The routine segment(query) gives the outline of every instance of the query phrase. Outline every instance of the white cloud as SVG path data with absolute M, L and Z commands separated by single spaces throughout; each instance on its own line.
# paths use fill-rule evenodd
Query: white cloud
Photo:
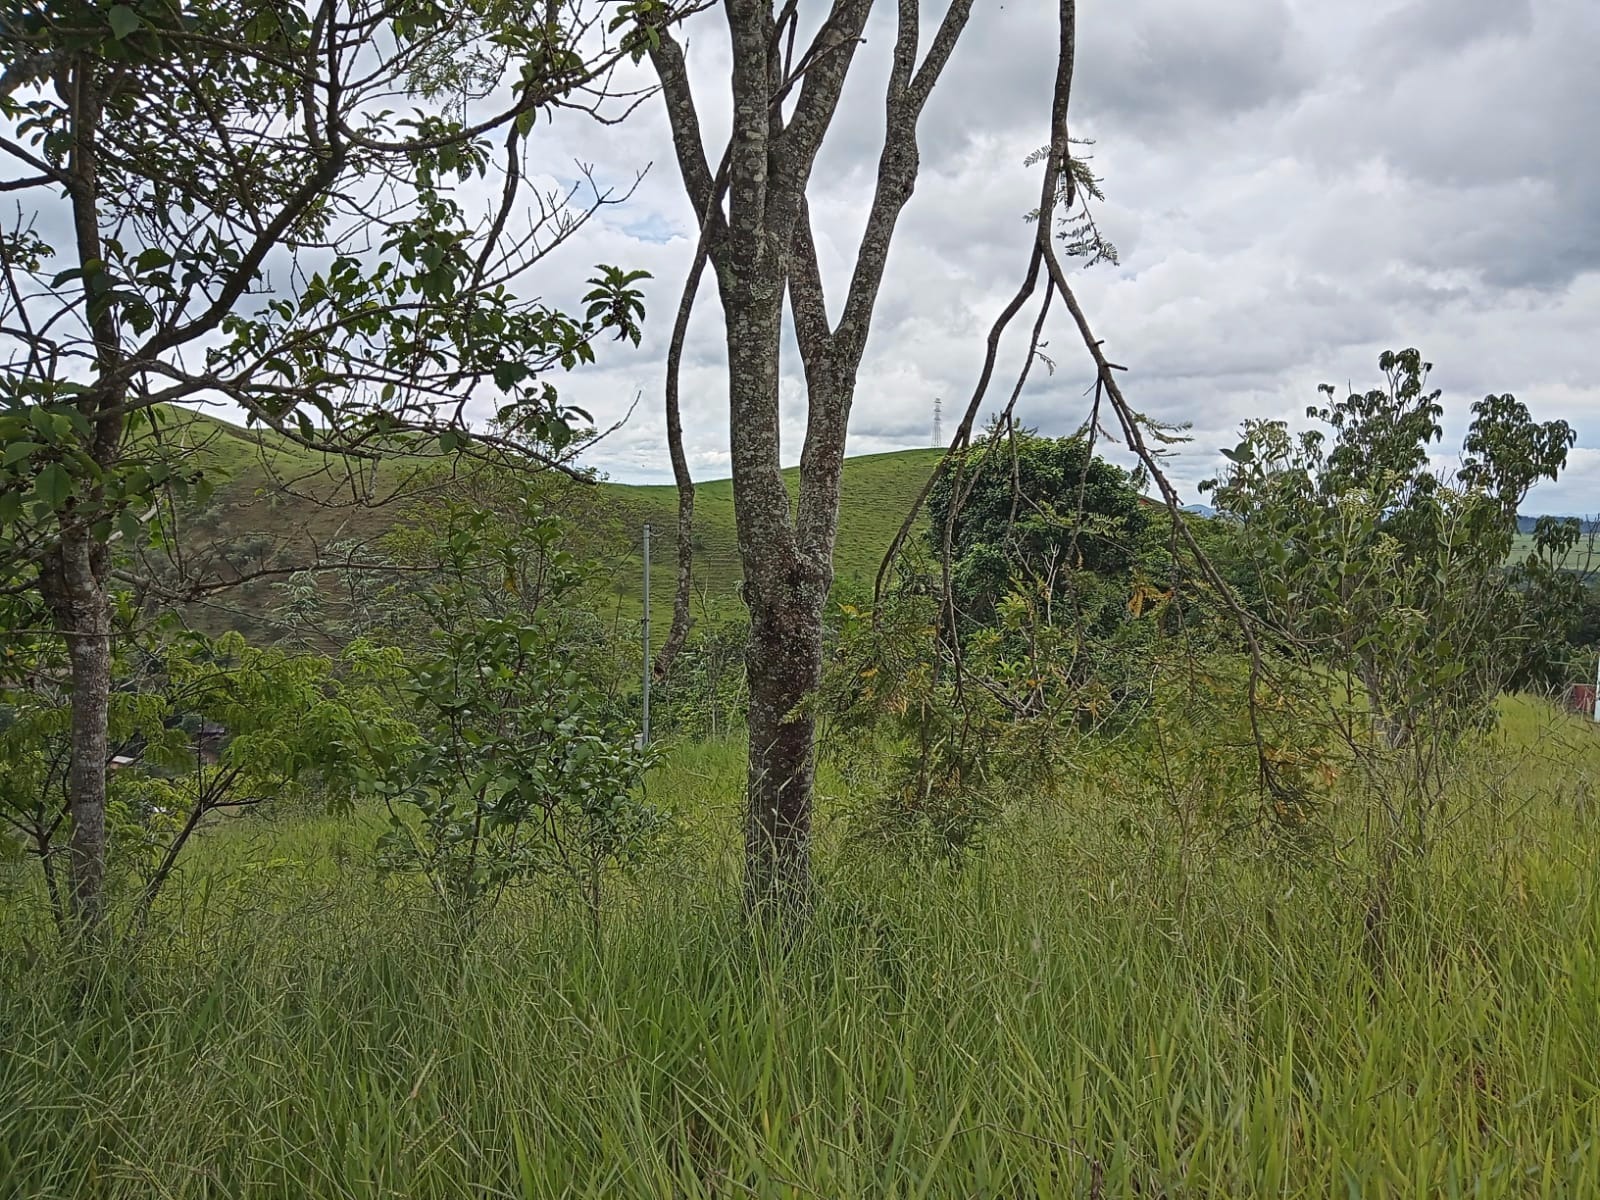
M 1200 6 L 1166 0 L 1083 7 L 1079 29 L 1073 131 L 1090 137 L 1111 198 L 1098 215 L 1124 261 L 1082 275 L 1079 294 L 1098 333 L 1129 370 L 1125 386 L 1134 405 L 1162 420 L 1193 422 L 1194 440 L 1171 469 L 1189 494 L 1243 417 L 1300 415 L 1322 381 L 1371 386 L 1380 349 L 1415 344 L 1434 360 L 1447 403 L 1447 445 L 1458 441 L 1472 402 L 1490 391 L 1515 391 L 1539 416 L 1572 420 L 1581 438 L 1568 477 L 1537 492 L 1531 507 L 1577 512 L 1600 508 L 1600 397 L 1590 349 L 1600 306 L 1600 161 L 1588 146 L 1600 111 L 1600 77 L 1586 60 L 1600 41 L 1600 7 L 1587 0 L 1430 0 L 1334 6 L 1306 0 L 1233 0 Z M 923 175 L 901 224 L 862 373 L 852 428 L 853 454 L 928 443 L 935 395 L 944 398 L 947 426 L 972 389 L 988 327 L 1021 278 L 1038 178 L 1021 160 L 1046 139 L 1055 6 L 1015 3 L 978 12 L 923 123 Z M 657 101 L 619 129 L 561 124 L 547 143 L 551 163 L 583 157 L 614 179 L 653 163 L 632 203 L 605 215 L 549 263 L 550 298 L 573 295 L 591 263 L 605 261 L 650 269 L 648 337 L 640 351 L 607 348 L 600 364 L 564 381 L 566 395 L 612 420 L 643 395 L 632 421 L 593 453 L 593 463 L 620 479 L 660 481 L 670 477 L 659 410 L 665 346 L 695 233 Z M 892 31 L 875 19 L 818 170 L 812 202 L 831 299 L 838 304 L 865 211 L 882 121 L 879 87 Z M 725 474 L 727 437 L 720 312 L 708 281 L 688 340 L 683 379 L 687 449 L 699 476 Z M 1057 373 L 1036 372 L 1022 405 L 1028 422 L 1063 433 L 1084 419 L 1089 372 L 1063 313 L 1048 333 Z M 726 39 L 714 12 L 690 26 L 690 55 L 715 159 L 727 120 Z M 803 398 L 797 361 L 786 361 L 785 459 L 797 459 Z M 1009 338 L 991 403 L 1009 390 L 1022 349 L 1019 335 Z

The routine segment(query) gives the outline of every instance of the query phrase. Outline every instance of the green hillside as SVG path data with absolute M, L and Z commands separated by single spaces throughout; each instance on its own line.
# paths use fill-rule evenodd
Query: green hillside
M 434 455 L 396 456 L 375 464 L 310 451 L 270 432 L 249 431 L 206 415 L 173 409 L 161 436 L 195 452 L 218 487 L 211 502 L 190 512 L 182 540 L 190 556 L 226 556 L 230 562 L 305 561 L 314 550 L 347 543 L 371 546 L 397 525 L 420 498 L 454 493 L 460 486 L 447 460 Z M 651 586 L 654 642 L 664 638 L 670 618 L 677 559 L 677 492 L 672 485 L 557 483 L 553 476 L 549 504 L 569 516 L 578 552 L 600 564 L 606 618 L 619 628 L 636 627 L 642 613 L 642 527 L 651 525 Z M 870 589 L 883 553 L 941 454 L 935 449 L 919 449 L 849 458 L 845 463 L 839 531 L 835 554 L 837 587 L 846 596 Z M 697 485 L 694 615 L 714 618 L 737 615 L 740 572 L 731 481 L 722 478 Z M 225 596 L 208 623 L 247 628 L 265 620 L 275 603 L 274 583 L 253 583 Z M 784 472 L 792 497 L 798 494 L 798 470 Z
M 211 559 L 220 573 L 302 561 L 341 545 L 374 547 L 389 530 L 411 519 L 415 503 L 429 496 L 460 494 L 463 485 L 451 459 L 434 454 L 388 455 L 380 461 L 365 461 L 311 451 L 273 433 L 249 430 L 187 410 L 170 410 L 161 436 L 196 453 L 218 487 L 210 503 L 190 510 L 180 538 L 190 561 Z M 642 537 L 645 524 L 652 526 L 651 587 L 654 644 L 664 640 L 670 620 L 676 570 L 677 494 L 672 485 L 579 484 L 548 474 L 548 503 L 568 517 L 575 552 L 598 565 L 597 614 L 620 635 L 637 629 L 642 613 Z M 884 552 L 940 454 L 931 448 L 849 458 L 845 465 L 839 533 L 835 553 L 837 590 L 847 598 L 869 590 Z M 731 481 L 723 478 L 697 485 L 694 617 L 698 620 L 740 616 L 737 590 L 740 574 Z M 259 581 L 228 592 L 196 608 L 190 616 L 203 629 L 231 627 L 270 637 L 272 616 L 282 597 L 275 581 Z M 1569 569 L 1592 570 L 1595 558 L 1586 540 L 1569 558 Z M 1532 535 L 1519 535 L 1511 557 L 1520 559 L 1532 549 Z M 792 496 L 798 493 L 798 470 L 784 472 Z
M 1567 570 L 1589 575 L 1600 569 L 1600 537 L 1584 534 L 1570 551 L 1558 559 L 1558 564 Z M 1519 562 L 1537 551 L 1537 542 L 1532 533 L 1517 533 L 1514 538 L 1509 558 L 1513 562 Z
M 845 463 L 839 530 L 835 550 L 836 588 L 848 595 L 871 589 L 882 556 L 940 455 L 938 450 L 922 449 L 849 458 Z M 599 486 L 614 504 L 620 527 L 613 536 L 625 538 L 629 547 L 628 570 L 616 572 L 613 587 L 627 617 L 637 619 L 641 586 L 643 524 L 651 524 L 651 594 L 656 638 L 664 637 L 674 590 L 677 549 L 677 491 L 672 485 L 633 485 L 605 483 Z M 735 613 L 740 572 L 731 480 L 701 483 L 696 487 L 695 545 L 696 616 L 703 606 L 715 616 Z M 793 468 L 783 472 L 792 497 L 798 495 L 798 470 Z

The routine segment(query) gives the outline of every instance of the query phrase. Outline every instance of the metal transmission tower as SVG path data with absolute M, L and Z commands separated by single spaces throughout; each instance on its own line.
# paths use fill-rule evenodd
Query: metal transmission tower
M 938 448 L 943 448 L 942 431 L 942 399 L 936 396 L 933 407 L 933 447 Z

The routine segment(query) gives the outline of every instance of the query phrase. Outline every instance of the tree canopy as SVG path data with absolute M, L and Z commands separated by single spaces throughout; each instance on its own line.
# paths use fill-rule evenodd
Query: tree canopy
M 942 557 L 948 536 L 953 600 L 960 615 L 975 622 L 992 619 L 996 604 L 1015 581 L 1026 580 L 1052 594 L 1066 594 L 1073 573 L 1084 572 L 1110 578 L 1125 578 L 1144 556 L 1152 522 L 1128 472 L 1095 455 L 1086 437 L 1044 438 L 1029 430 L 1006 431 L 997 427 L 971 447 L 949 459 L 936 478 L 928 500 L 930 548 Z

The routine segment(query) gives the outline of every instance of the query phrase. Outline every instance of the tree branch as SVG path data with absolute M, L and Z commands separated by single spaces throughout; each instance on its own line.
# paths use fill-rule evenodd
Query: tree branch
M 920 115 L 929 94 L 946 66 L 969 17 L 973 0 L 954 0 L 941 23 L 925 60 L 906 91 L 897 90 L 895 81 L 908 74 L 916 53 L 915 0 L 901 0 L 901 32 L 897 41 L 894 70 L 886 98 L 886 129 L 874 195 L 838 329 L 840 357 L 859 364 L 867 340 L 871 315 L 881 285 L 896 224 L 914 189 L 920 162 L 917 134 Z M 911 11 L 911 29 L 906 28 L 906 12 Z
M 826 300 L 810 216 L 808 203 L 803 202 L 795 225 L 788 280 L 789 299 L 795 322 L 797 339 L 802 348 L 824 346 L 833 335 L 827 318 Z
M 668 351 L 666 367 L 665 410 L 669 452 L 679 499 L 677 569 L 672 621 L 667 638 L 652 667 L 656 677 L 665 677 L 685 642 L 689 630 L 693 556 L 694 485 L 683 444 L 680 397 L 681 361 L 690 318 L 709 253 L 711 224 L 708 219 L 701 224 L 695 256 L 679 302 Z M 718 170 L 707 217 L 713 217 L 718 213 L 728 176 L 728 157 L 725 153 Z
M 817 556 L 831 545 L 836 532 L 845 443 L 853 389 L 841 384 L 854 379 L 864 353 L 897 222 L 914 189 L 920 164 L 916 132 L 923 104 L 948 61 L 970 15 L 973 0 L 952 0 L 921 68 L 914 73 L 919 32 L 918 0 L 900 0 L 898 29 L 885 101 L 885 132 L 874 193 L 839 324 L 829 336 L 809 228 L 802 234 L 803 216 L 796 220 L 790 290 L 810 393 L 821 397 L 811 405 L 801 463 L 811 467 L 803 470 L 798 519 L 803 543 Z M 804 336 L 803 320 L 810 323 L 812 336 Z
M 650 57 L 661 85 L 678 163 L 687 193 L 702 227 L 719 225 L 721 220 L 715 201 L 716 187 L 706 155 L 697 107 L 689 80 L 682 47 L 667 29 L 660 29 L 659 44 L 650 50 Z
M 944 458 L 938 463 L 920 490 L 881 561 L 874 581 L 874 603 L 881 601 L 886 579 L 937 480 L 953 456 L 969 444 L 971 430 L 992 378 L 1001 339 L 1006 329 L 1036 288 L 1044 257 L 1035 242 L 1023 283 L 991 327 L 986 342 L 985 356 L 974 390 Z
M 772 162 L 758 164 L 768 172 L 770 195 L 763 190 L 762 198 L 768 230 L 778 239 L 779 249 L 786 252 L 824 135 L 833 120 L 842 88 L 861 38 L 872 0 L 835 0 L 829 16 L 796 70 L 803 75 L 794 111 L 777 142 L 766 148 Z

